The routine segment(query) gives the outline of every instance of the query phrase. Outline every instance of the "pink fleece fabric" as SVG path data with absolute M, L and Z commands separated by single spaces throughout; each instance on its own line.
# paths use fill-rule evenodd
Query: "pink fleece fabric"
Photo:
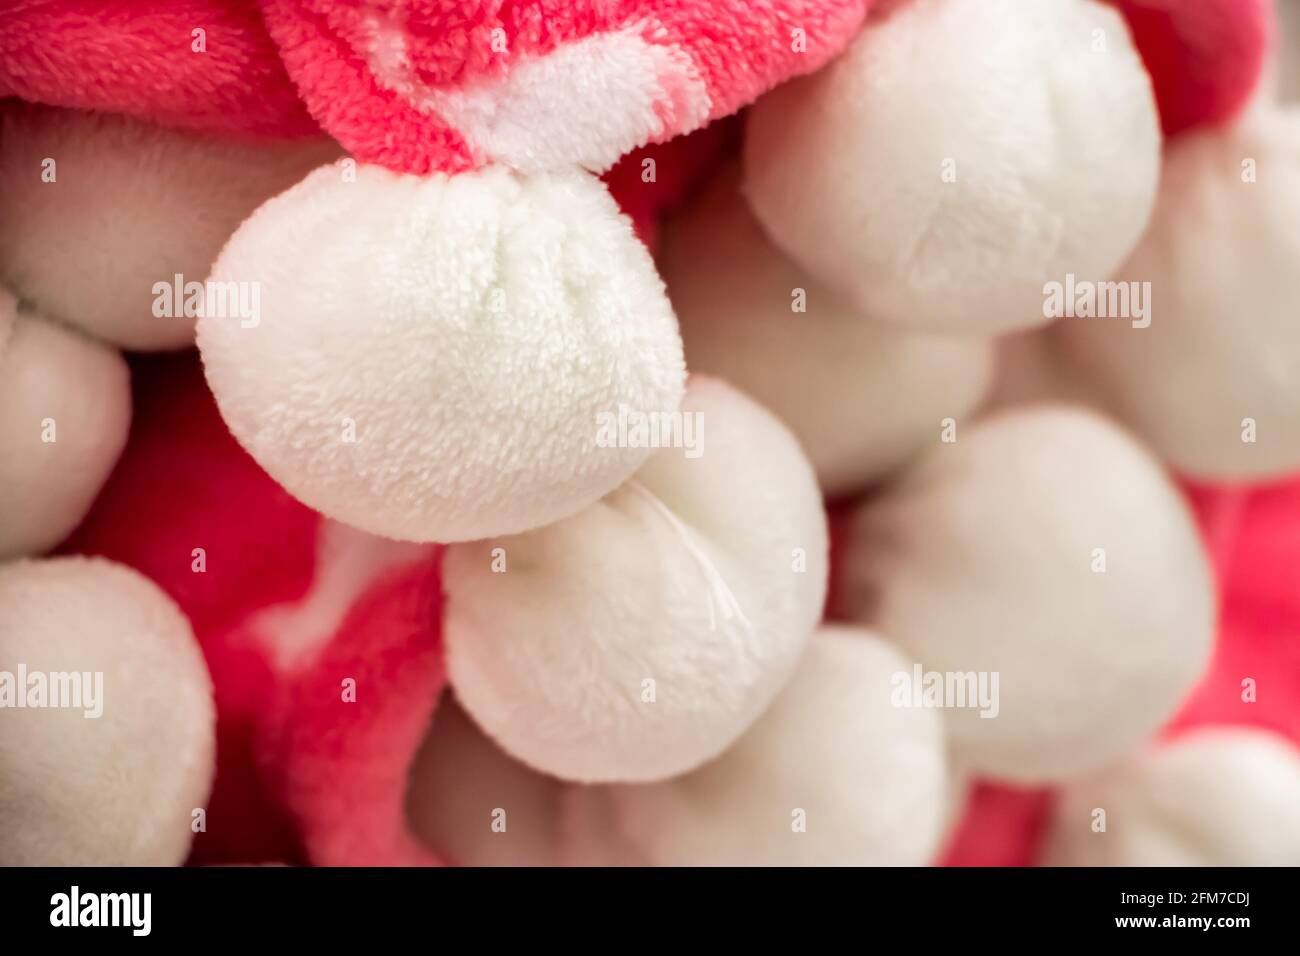
M 106 556 L 147 574 L 175 600 L 191 621 L 213 679 L 217 709 L 217 770 L 204 832 L 197 834 L 192 856 L 196 863 L 434 863 L 437 858 L 408 835 L 403 802 L 407 773 L 445 683 L 439 632 L 441 591 L 436 555 L 392 570 L 369 582 L 333 633 L 321 635 L 318 652 L 292 667 L 279 662 L 268 635 L 255 624 L 259 611 L 304 599 L 317 577 L 317 541 L 324 519 L 282 490 L 241 448 L 223 423 L 204 381 L 197 354 L 132 358 L 134 414 L 127 448 L 88 516 L 60 550 Z M 356 703 L 342 700 L 342 679 L 356 680 Z M 195 572 L 193 550 L 204 548 L 205 570 Z
M 1272 0 L 1109 0 L 1125 15 L 1137 47 L 1152 78 L 1164 132 L 1168 137 L 1202 126 L 1222 125 L 1235 117 L 1246 104 L 1259 82 L 1274 36 Z
M 273 792 L 295 822 L 310 861 L 317 865 L 423 866 L 440 864 L 439 858 L 413 835 L 406 820 L 405 799 L 409 771 L 446 684 L 440 635 L 441 598 L 436 562 L 423 562 L 391 572 L 370 585 L 316 659 L 305 668 L 287 675 L 282 687 L 271 697 L 256 745 L 259 765 Z M 355 701 L 344 701 L 344 681 L 354 681 Z
M 123 113 L 173 127 L 238 135 L 299 137 L 318 131 L 316 121 L 362 158 L 414 171 L 466 168 L 472 163 L 469 145 L 458 131 L 378 87 L 360 55 L 368 36 L 361 24 L 379 5 L 338 0 L 262 0 L 277 40 L 270 37 L 256 0 L 13 0 L 0 9 L 0 94 L 52 105 Z M 733 112 L 782 79 L 818 68 L 852 37 L 871 0 L 518 0 L 400 0 L 383 6 L 409 22 L 418 76 L 433 86 L 466 88 L 509 69 L 513 56 L 546 54 L 562 42 L 652 17 L 663 25 L 654 42 L 676 44 L 689 53 L 713 101 L 710 119 Z M 1238 113 L 1258 83 L 1274 34 L 1270 0 L 1110 0 L 1125 16 L 1153 80 L 1166 135 L 1228 121 Z M 491 32 L 506 30 L 511 56 L 492 55 Z M 806 30 L 807 53 L 796 53 L 788 40 L 793 28 Z M 195 50 L 194 30 L 203 29 L 205 50 Z M 669 122 L 662 138 L 685 131 Z
M 295 137 L 319 134 L 319 128 L 304 107 L 262 22 L 255 0 L 10 0 L 0 6 L 0 96 L 14 96 L 49 105 L 121 113 L 176 128 L 241 136 Z M 195 30 L 202 30 L 203 51 L 196 50 Z
M 419 107 L 417 93 L 477 90 L 507 74 L 516 64 L 545 57 L 562 46 L 595 34 L 632 31 L 649 43 L 674 49 L 688 56 L 709 97 L 709 108 L 703 122 L 729 115 L 784 79 L 818 69 L 850 41 L 866 12 L 868 0 L 503 0 L 396 0 L 383 6 L 334 0 L 263 0 L 266 21 L 290 72 L 317 121 L 360 160 L 407 172 L 462 171 L 478 165 L 474 144 L 436 112 Z M 662 129 L 648 141 L 660 142 L 703 125 L 684 113 L 673 78 L 663 78 L 669 94 L 659 105 Z M 402 70 L 419 89 L 397 91 L 374 74 L 375 59 L 398 60 L 391 37 L 400 37 Z

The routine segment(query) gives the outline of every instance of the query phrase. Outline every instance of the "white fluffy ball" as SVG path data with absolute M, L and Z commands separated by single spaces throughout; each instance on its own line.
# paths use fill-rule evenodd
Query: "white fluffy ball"
M 0 448 L 0 559 L 48 550 L 58 544 L 84 517 L 114 465 L 126 441 L 131 413 L 129 370 L 119 352 L 71 330 L 16 311 L 13 298 L 0 289 Z
M 444 559 L 444 586 L 448 599 L 444 630 L 450 678 L 465 709 L 507 752 L 545 772 L 585 782 L 654 780 L 687 771 L 724 750 L 759 715 L 788 679 L 821 614 L 827 570 L 827 529 L 815 478 L 794 439 L 770 414 L 721 382 L 693 377 L 683 407 L 702 424 L 694 459 L 685 448 L 663 447 L 625 486 L 566 520 L 519 536 L 452 546 Z
M 646 460 L 648 448 L 600 446 L 598 417 L 624 405 L 638 413 L 671 413 L 681 400 L 685 372 L 677 324 L 649 256 L 599 180 L 579 171 L 523 177 L 498 166 L 454 176 L 405 176 L 363 165 L 350 182 L 341 167 L 325 167 L 260 209 L 231 240 L 214 269 L 214 280 L 259 283 L 261 321 L 204 316 L 197 335 L 210 385 L 233 433 L 267 471 L 307 505 L 363 530 L 399 539 L 453 541 L 521 531 L 569 516 L 615 488 Z
M 156 283 L 203 282 L 220 249 L 241 222 L 263 201 L 292 185 L 313 168 L 338 156 L 341 150 L 332 140 L 320 139 L 270 145 L 243 145 L 158 128 L 126 117 L 13 103 L 0 110 L 0 278 L 40 313 L 73 324 L 108 342 L 138 350 L 179 348 L 193 343 L 194 319 L 180 315 L 155 315 Z
M 129 568 L 100 559 L 69 557 L 0 565 L 0 702 L 0 866 L 28 865 L 129 866 L 180 865 L 189 851 L 193 810 L 204 807 L 214 770 L 214 709 L 210 679 L 187 620 L 175 604 L 150 581 Z M 15 693 L 31 704 L 41 684 L 68 688 L 44 702 L 62 707 L 15 707 Z M 58 675 L 81 674 L 76 684 L 59 679 Z M 86 696 L 69 696 L 77 685 Z
M 841 865 L 925 865 L 937 850 L 949 799 L 941 718 L 935 710 L 895 707 L 891 701 L 893 675 L 908 668 L 907 660 L 884 641 L 861 629 L 827 626 L 814 635 L 794 677 L 756 724 L 718 759 L 684 777 L 649 785 L 618 785 L 607 790 L 609 820 L 570 818 L 570 825 L 595 826 L 602 841 L 629 847 L 646 863 L 661 865 Z M 599 805 L 590 798 L 584 804 L 588 812 Z
M 855 43 L 827 69 L 776 89 L 752 108 L 745 143 L 746 193 L 767 233 L 800 264 L 874 317 L 920 328 L 990 331 L 1044 323 L 1044 285 L 1071 272 L 1095 280 L 1105 279 L 1135 245 L 1149 214 L 1156 188 L 1161 135 L 1151 85 L 1118 11 L 1089 0 L 910 0 L 869 21 Z
M 1189 510 L 1154 460 L 1122 431 L 1084 410 L 1039 407 L 996 415 L 956 433 L 957 441 L 932 452 L 854 515 L 834 588 L 838 613 L 868 623 L 899 643 L 922 669 L 922 684 L 935 686 L 932 672 L 953 688 L 942 696 L 954 754 L 970 770 L 1012 780 L 1039 781 L 1088 770 L 1129 751 L 1170 716 L 1206 664 L 1214 633 L 1215 611 L 1211 576 Z M 970 706 L 970 677 L 960 679 L 967 706 L 957 696 L 959 675 L 982 676 L 992 706 Z
M 1300 338 L 1297 334 L 1296 305 L 1300 292 L 1300 112 L 1250 114 L 1230 129 L 1186 134 L 1171 144 L 1164 164 L 1159 202 L 1148 233 L 1115 278 L 1124 282 L 1149 283 L 1150 326 L 1143 328 L 1121 319 L 1064 318 L 1058 327 L 1066 348 L 1123 417 L 1160 456 L 1185 473 L 1214 480 L 1276 477 L 1300 468 Z
M 772 247 L 736 189 L 735 175 L 723 175 L 665 230 L 659 260 L 682 331 L 689 369 L 723 377 L 760 401 L 791 428 L 809 456 L 824 491 L 832 495 L 852 491 L 881 477 L 939 438 L 942 418 L 960 418 L 977 403 L 991 376 L 992 344 L 986 340 L 899 331 L 896 326 L 869 321 Z
M 1242 727 L 1217 727 L 1197 730 L 1064 789 L 1060 796 L 1044 859 L 1048 865 L 1117 866 L 1233 866 L 1300 866 L 1300 750 L 1272 732 Z M 1105 810 L 1105 832 L 1096 832 L 1097 810 Z

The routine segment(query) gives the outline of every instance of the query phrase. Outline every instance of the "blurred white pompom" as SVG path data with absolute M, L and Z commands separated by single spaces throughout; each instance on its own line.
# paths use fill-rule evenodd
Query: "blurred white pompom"
M 944 703 L 953 754 L 967 769 L 1020 782 L 1049 780 L 1097 767 L 1135 747 L 1171 715 L 1207 662 L 1216 620 L 1212 580 L 1189 510 L 1156 462 L 1122 431 L 1087 411 L 1051 407 L 1003 412 L 955 433 L 956 442 L 935 449 L 852 515 L 832 591 L 837 614 L 869 625 L 899 643 Z
M 117 350 L 89 339 L 82 334 L 17 310 L 13 298 L 0 288 L 0 448 L 0 559 L 42 552 L 54 547 L 81 522 L 111 471 L 127 439 L 131 413 L 130 381 L 127 365 Z
M 1245 727 L 1216 727 L 1194 730 L 1172 742 L 1148 750 L 1117 766 L 1070 784 L 1060 794 L 1044 858 L 1047 865 L 1114 866 L 1279 866 L 1300 867 L 1300 749 L 1271 732 Z
M 29 706 L 21 707 L 9 696 L 0 717 L 0 866 L 150 866 L 182 864 L 190 849 L 194 811 L 204 808 L 214 771 L 215 719 L 211 682 L 187 618 L 157 586 L 132 569 L 101 559 L 65 557 L 0 564 L 0 696 L 22 694 Z M 32 707 L 34 688 L 44 682 L 46 706 Z
M 746 192 L 767 234 L 797 262 L 872 317 L 916 328 L 988 332 L 1044 323 L 1044 285 L 1072 273 L 1103 281 L 1133 248 L 1149 215 L 1156 188 L 1161 135 L 1150 81 L 1118 11 L 1089 0 L 910 0 L 871 20 L 849 49 L 826 69 L 778 88 L 754 105 L 745 143 Z
M 903 655 L 873 634 L 857 628 L 826 626 L 814 635 L 794 677 L 760 720 L 718 759 L 681 778 L 648 785 L 622 785 L 583 792 L 568 817 L 574 850 L 588 862 L 647 863 L 659 865 L 922 865 L 931 861 L 943 829 L 949 801 L 941 719 L 935 710 L 894 706 L 894 677 L 909 666 Z
M 1300 288 L 1300 114 L 1265 111 L 1248 114 L 1230 129 L 1188 133 L 1170 144 L 1163 166 L 1160 196 L 1152 222 L 1140 245 L 1114 278 L 1123 283 L 1148 284 L 1148 315 L 1137 322 L 1121 318 L 1063 318 L 1056 329 L 1066 350 L 1102 396 L 1159 456 L 1186 474 L 1209 479 L 1255 479 L 1280 476 L 1300 468 L 1300 338 L 1295 310 Z
M 853 491 L 883 476 L 939 438 L 938 423 L 947 417 L 960 418 L 977 403 L 990 379 L 993 348 L 990 340 L 916 333 L 868 320 L 794 264 L 767 240 L 735 187 L 735 175 L 723 175 L 665 229 L 659 261 L 681 326 L 689 369 L 723 377 L 760 401 L 790 427 L 811 459 L 823 491 L 832 495 Z
M 341 148 L 330 139 L 256 145 L 230 142 L 160 128 L 128 117 L 9 102 L 0 111 L 0 278 L 40 313 L 78 327 L 110 343 L 136 350 L 174 349 L 193 344 L 195 319 L 174 308 L 176 295 L 161 299 L 157 283 L 170 287 L 203 282 L 219 252 L 239 224 L 264 201 L 291 186 L 312 169 L 339 156 Z

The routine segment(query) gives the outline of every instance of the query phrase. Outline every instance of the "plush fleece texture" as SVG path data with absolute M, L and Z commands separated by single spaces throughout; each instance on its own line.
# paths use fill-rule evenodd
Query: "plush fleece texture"
M 597 445 L 597 417 L 626 406 L 639 412 L 672 413 L 681 399 L 685 372 L 677 324 L 648 253 L 599 181 L 580 170 L 523 177 L 498 166 L 456 176 L 401 176 L 375 166 L 356 167 L 354 183 L 343 164 L 320 169 L 287 193 L 265 204 L 232 238 L 213 268 L 212 282 L 250 284 L 261 290 L 261 314 L 257 322 L 215 313 L 199 319 L 198 339 L 209 383 L 232 431 L 268 472 L 312 508 L 365 530 L 399 539 L 447 542 L 517 532 L 566 517 L 617 487 L 648 457 L 649 448 Z
M 394 649 L 380 674 L 352 663 L 346 651 L 326 655 L 327 637 L 292 644 L 310 650 L 290 671 L 261 634 L 242 623 L 262 609 L 295 622 L 291 633 L 309 635 L 323 596 L 316 571 L 326 563 L 332 534 L 318 532 L 327 523 L 285 494 L 230 440 L 210 402 L 175 400 L 199 380 L 192 361 L 138 362 L 137 400 L 147 395 L 150 426 L 136 428 L 122 466 L 73 545 L 126 552 L 185 600 L 187 612 L 214 622 L 213 629 L 197 628 L 217 684 L 223 743 L 211 832 L 197 835 L 195 861 L 267 859 L 380 860 L 388 853 L 429 862 L 432 858 L 412 846 L 392 811 L 397 802 L 389 792 L 378 799 L 379 812 L 358 822 L 359 840 L 330 830 L 351 827 L 328 792 L 349 770 L 329 757 L 363 761 L 372 750 L 344 742 L 348 731 L 329 726 L 340 714 L 325 707 L 302 732 L 262 732 L 268 700 L 294 682 L 336 698 L 340 671 L 358 671 L 366 686 L 387 687 L 409 653 L 425 664 L 406 687 L 440 687 L 427 633 Z M 278 61 L 266 65 L 262 52 L 272 49 L 250 2 L 121 3 L 18 2 L 0 12 L 0 92 L 59 105 L 119 110 L 164 124 L 242 135 L 300 136 L 313 129 Z M 1207 489 L 1198 499 L 1230 597 L 1214 667 L 1176 722 L 1174 732 L 1200 721 L 1254 721 L 1296 735 L 1300 667 L 1292 635 L 1300 622 L 1290 599 L 1300 501 L 1293 483 L 1245 495 Z M 1231 102 L 1249 71 L 1250 46 L 1236 41 L 1251 16 L 1198 19 L 1197 44 L 1182 43 L 1188 28 L 1176 20 L 1213 6 L 1243 12 L 1248 5 L 1230 0 L 1172 5 L 1151 1 L 1119 4 L 1134 23 L 1133 8 L 1165 6 L 1156 36 L 1172 31 L 1176 43 L 1148 42 L 1135 22 L 1136 43 L 1154 77 L 1162 121 L 1169 132 L 1179 83 L 1161 81 L 1190 69 L 1196 82 L 1193 117 L 1228 115 L 1214 78 L 1222 76 Z M 1028 862 L 1049 802 L 1044 792 L 979 786 L 949 858 L 953 862 Z M 519 76 L 530 84 L 549 82 L 546 68 L 581 66 L 584 51 L 633 51 L 621 61 L 618 91 L 629 96 L 664 93 L 691 105 L 690 82 L 678 91 L 658 82 L 684 62 L 620 37 L 606 48 L 589 34 L 543 65 L 535 57 Z M 384 732 L 357 721 L 359 739 L 376 741 L 376 769 L 361 765 L 359 789 L 375 794 L 374 781 L 403 784 L 400 755 L 415 737 L 411 721 L 379 708 L 395 725 L 392 750 L 383 745 Z M 607 143 L 691 113 L 650 117 L 644 110 L 611 126 Z M 217 563 L 201 575 L 188 564 L 196 538 L 240 558 Z M 206 20 L 224 25 L 206 58 L 190 52 L 192 24 Z M 379 559 L 376 593 L 402 594 L 406 571 Z M 1244 672 L 1274 689 L 1250 707 L 1240 703 L 1239 683 Z M 308 755 L 284 758 L 298 768 L 286 782 L 262 764 L 297 746 Z M 485 99 L 455 91 L 464 116 L 478 120 L 495 89 L 489 81 Z M 1247 71 L 1218 67 L 1206 51 L 1240 57 Z M 631 156 L 610 174 L 636 182 Z M 649 65 L 666 64 L 654 83 L 638 83 Z M 363 137 L 373 117 L 342 117 L 341 130 L 355 120 Z M 378 597 L 372 614 L 357 611 L 357 622 L 383 617 Z M 637 218 L 643 236 L 653 232 L 652 213 Z M 425 716 L 429 697 L 405 701 Z M 325 93 L 348 101 L 353 91 L 340 86 Z M 195 444 L 177 457 L 174 445 L 193 436 Z M 139 13 L 149 25 L 140 30 L 125 13 Z M 538 117 L 540 129 L 554 129 L 552 114 Z M 641 188 L 638 197 L 660 197 L 665 190 Z M 523 160 L 539 155 L 526 137 Z M 558 156 L 576 145 L 560 137 Z M 231 592 L 250 598 L 248 605 L 228 599 Z M 314 748 L 313 727 L 327 743 Z M 604 162 L 601 148 L 584 160 Z
M 793 438 L 770 414 L 722 382 L 695 377 L 682 409 L 703 422 L 697 458 L 678 446 L 658 450 L 631 482 L 573 517 L 522 535 L 451 546 L 444 567 L 449 602 L 445 628 L 451 679 L 466 710 L 509 754 L 541 770 L 574 781 L 645 781 L 685 772 L 722 751 L 758 716 L 788 679 L 821 613 L 825 590 L 826 528 L 814 475 Z
M 576 163 L 603 170 L 629 149 L 690 131 L 737 110 L 782 79 L 819 68 L 849 40 L 868 6 L 866 0 L 621 0 L 614 2 L 493 2 L 401 0 L 381 8 L 332 0 L 263 0 L 266 23 L 316 120 L 361 160 L 415 173 L 463 171 L 490 161 L 530 172 Z
M 0 11 L 0 95 L 57 106 L 124 114 L 172 127 L 239 137 L 286 138 L 315 135 L 320 131 L 296 93 L 253 0 L 10 0 Z

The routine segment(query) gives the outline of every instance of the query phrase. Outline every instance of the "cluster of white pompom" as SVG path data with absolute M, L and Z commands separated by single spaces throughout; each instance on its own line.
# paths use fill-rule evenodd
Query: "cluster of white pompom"
M 0 622 L 0 702 L 5 707 L 0 745 L 0 865 L 178 865 L 184 861 L 215 771 L 215 720 L 212 683 L 187 617 L 161 589 L 138 572 L 105 559 L 34 558 L 59 544 L 86 515 L 126 444 L 131 418 L 130 372 L 118 349 L 165 350 L 193 344 L 195 320 L 183 313 L 159 317 L 155 284 L 162 279 L 203 280 L 226 239 L 257 206 L 339 152 L 328 139 L 272 149 L 210 141 L 117 117 L 6 102 L 0 110 L 0 455 Z M 46 680 L 102 680 L 103 695 L 92 718 L 81 708 L 25 708 L 31 689 L 18 680 L 19 671 Z
M 163 351 L 193 344 L 195 316 L 158 314 L 159 281 L 203 282 L 221 248 L 242 221 L 261 204 L 340 151 L 328 139 L 271 148 L 205 140 L 119 117 L 8 102 L 0 109 L 0 415 L 0 438 L 11 452 L 0 463 L 0 559 L 45 551 L 57 544 L 85 515 L 125 442 L 131 418 L 127 368 L 117 350 Z M 47 423 L 41 431 L 28 426 L 33 418 Z
M 0 305 L 1 434 L 24 401 L 55 409 L 72 396 L 39 391 L 53 377 L 75 377 L 95 396 L 95 433 L 60 435 L 59 454 L 79 456 L 65 483 L 42 487 L 41 449 L 4 458 L 0 478 L 0 557 L 50 548 L 84 513 L 125 439 L 130 404 L 119 348 L 170 348 L 197 336 L 210 386 L 235 437 L 290 493 L 333 519 L 393 539 L 447 542 L 443 633 L 456 706 L 437 723 L 411 774 L 410 816 L 421 835 L 463 863 L 928 864 L 941 849 L 970 778 L 1068 785 L 1051 859 L 1062 862 L 1293 861 L 1300 836 L 1300 754 L 1282 745 L 1225 734 L 1140 757 L 1207 665 L 1217 622 L 1213 582 L 1191 515 L 1164 466 L 1198 477 L 1259 478 L 1300 471 L 1300 340 L 1290 319 L 1300 251 L 1300 119 L 1267 103 L 1232 128 L 1188 136 L 1164 152 L 1149 80 L 1118 13 L 1091 0 L 912 0 L 874 21 L 829 69 L 779 88 L 751 110 L 742 157 L 667 227 L 658 269 L 598 180 L 582 171 L 405 177 L 332 159 L 328 143 L 278 151 L 214 146 L 130 123 L 33 110 L 5 112 L 0 175 L 50 154 L 122 162 L 113 189 L 66 193 L 39 206 L 1 192 L 0 281 L 17 294 Z M 132 580 L 120 591 L 80 589 L 89 635 L 152 642 L 135 660 L 181 655 L 187 629 L 163 600 Z M 201 762 L 212 720 L 138 673 L 142 694 L 84 759 L 111 762 L 115 734 L 138 734 Z M 1152 323 L 1044 316 L 1044 286 L 1066 278 L 1151 282 Z M 257 322 L 216 314 L 148 321 L 152 279 L 170 274 L 259 287 Z M 96 583 L 119 573 L 96 563 L 55 561 L 0 569 L 0 637 L 36 633 L 45 577 Z M 702 451 L 597 443 L 595 420 L 621 408 L 698 416 Z M 918 672 L 994 678 L 997 709 L 919 706 L 898 688 Z M 1104 849 L 1077 836 L 1078 821 L 1100 805 L 1124 822 Z M 1257 808 L 1281 837 L 1256 855 L 1222 836 L 1248 831 Z M 159 761 L 178 806 L 191 807 L 203 778 Z M 852 498 L 833 567 L 824 498 Z M 490 834 L 486 806 L 512 812 L 508 838 Z M 1240 155 L 1257 158 L 1260 181 L 1240 191 Z M 44 635 L 52 669 L 71 636 Z M 1225 771 L 1260 788 L 1216 790 Z M 161 229 L 181 209 L 194 210 L 187 230 Z M 1096 28 L 1109 38 L 1104 57 L 1088 47 Z M 1184 828 L 1165 836 L 1166 800 Z M 175 664 L 197 683 L 201 661 Z
M 776 699 L 723 754 L 703 763 L 753 712 L 734 698 L 745 668 L 717 657 L 719 630 L 747 660 L 761 638 L 775 669 L 789 631 L 709 626 L 666 590 L 665 566 L 707 591 L 690 555 L 650 562 L 624 539 L 628 521 L 651 513 L 626 489 L 583 518 L 493 543 L 456 546 L 449 564 L 451 669 L 459 701 L 493 740 L 481 736 L 456 710 L 417 762 L 411 812 L 425 837 L 468 862 L 498 862 L 513 849 L 525 863 L 924 863 L 934 861 L 970 778 L 1064 786 L 1049 857 L 1054 863 L 1275 862 L 1300 860 L 1300 753 L 1259 730 L 1194 735 L 1171 747 L 1152 743 L 1207 666 L 1217 624 L 1213 580 L 1189 510 L 1164 467 L 1199 477 L 1278 477 L 1300 468 L 1295 422 L 1300 342 L 1284 320 L 1296 252 L 1300 171 L 1289 152 L 1300 123 L 1266 103 L 1229 129 L 1192 135 L 1163 153 L 1151 87 L 1118 14 L 1086 1 L 1036 3 L 1023 50 L 1005 49 L 1024 4 L 916 0 L 874 24 L 826 71 L 781 87 L 752 110 L 741 169 L 728 169 L 666 227 L 659 263 L 683 333 L 687 368 L 723 378 L 761 402 L 794 432 L 828 498 L 875 489 L 850 507 L 830 587 L 832 624 L 814 633 Z M 1047 285 L 1069 275 L 1151 282 L 1154 322 L 1047 317 Z M 757 565 L 797 539 L 735 530 L 717 539 L 718 565 L 740 596 L 784 591 L 788 567 L 735 567 L 739 544 Z M 915 706 L 907 682 L 916 674 L 996 676 L 996 708 Z M 477 833 L 484 807 L 511 805 L 525 822 L 517 842 Z M 491 769 L 457 798 L 441 797 L 460 762 Z M 487 549 L 496 545 L 525 561 L 524 575 L 490 575 Z M 542 581 L 575 612 L 554 626 L 539 607 Z M 1240 156 L 1253 156 L 1270 175 L 1238 198 Z M 757 437 L 748 439 L 767 487 L 783 474 Z M 657 675 L 658 703 L 637 702 L 635 674 Z M 734 475 L 713 508 L 732 507 L 751 486 Z M 1096 807 L 1110 807 L 1113 838 L 1093 840 Z M 684 483 L 693 463 L 670 458 L 656 473 Z M 715 522 L 693 506 L 681 509 L 709 543 Z M 1110 39 L 1104 58 L 1082 44 L 1098 28 Z M 1259 442 L 1242 442 L 1242 418 L 1259 422 Z M 710 687 L 701 665 L 737 674 Z M 755 509 L 747 519 L 777 531 L 782 522 Z M 665 558 L 677 545 L 666 526 L 657 534 Z M 1255 818 L 1273 837 L 1241 836 Z M 655 619 L 652 633 L 619 622 Z M 783 512 L 803 499 L 785 487 Z

